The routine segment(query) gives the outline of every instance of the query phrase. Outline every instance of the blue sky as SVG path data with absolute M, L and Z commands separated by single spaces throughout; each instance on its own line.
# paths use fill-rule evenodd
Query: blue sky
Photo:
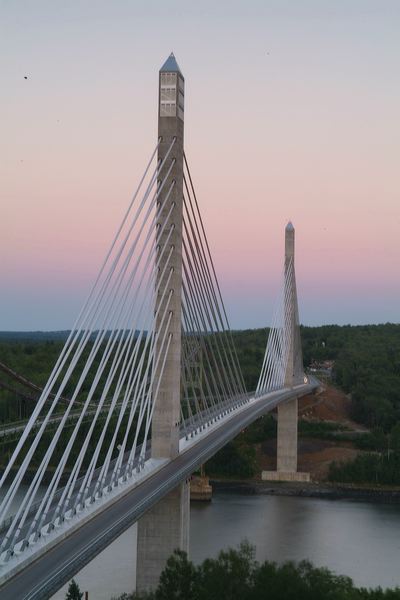
M 385 1 L 274 1 L 194 2 L 4 1 L 0 2 L 0 63 L 3 81 L 0 105 L 4 120 L 0 142 L 0 241 L 3 292 L 0 299 L 0 329 L 60 329 L 72 326 L 157 136 L 157 80 L 159 68 L 172 49 L 186 77 L 185 144 L 232 327 L 245 328 L 269 324 L 281 274 L 284 224 L 291 218 L 296 226 L 298 286 L 302 321 L 308 324 L 399 321 L 400 212 L 398 175 L 400 83 L 400 3 Z

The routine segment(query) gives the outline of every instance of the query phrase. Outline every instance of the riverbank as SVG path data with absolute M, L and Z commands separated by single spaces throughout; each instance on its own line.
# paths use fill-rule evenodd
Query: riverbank
M 214 491 L 248 495 L 267 495 L 301 497 L 316 498 L 334 500 L 349 500 L 369 502 L 378 502 L 394 504 L 400 504 L 400 487 L 396 488 L 359 486 L 347 484 L 341 484 L 319 483 L 312 482 L 308 483 L 287 482 L 261 482 L 257 480 L 241 480 L 209 479 Z

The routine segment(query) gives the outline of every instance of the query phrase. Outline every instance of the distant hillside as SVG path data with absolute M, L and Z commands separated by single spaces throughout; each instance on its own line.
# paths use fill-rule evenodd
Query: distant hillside
M 353 419 L 372 428 L 380 427 L 386 432 L 390 431 L 395 424 L 400 422 L 400 324 L 387 323 L 378 325 L 301 327 L 301 333 L 304 363 L 307 368 L 313 361 L 330 361 L 333 365 L 333 381 L 345 392 L 351 395 Z M 64 342 L 69 334 L 68 330 L 51 332 L 0 332 L 0 361 L 15 371 L 38 385 L 44 385 Z M 266 346 L 268 332 L 267 328 L 232 332 L 247 388 L 253 391 L 256 387 Z M 1 391 L 0 397 L 5 396 L 13 392 Z M 93 332 L 91 339 L 97 335 Z
M 59 331 L 27 331 L 23 332 L 15 331 L 0 331 L 0 341 L 27 341 L 31 342 L 38 341 L 36 342 L 51 341 L 65 341 L 70 333 L 70 330 L 63 330 Z
M 0 342 L 20 342 L 39 343 L 48 341 L 65 342 L 70 333 L 70 330 L 61 330 L 59 331 L 27 331 L 23 332 L 9 331 L 0 331 Z M 89 339 L 94 340 L 98 333 L 98 330 L 94 330 Z M 140 332 L 136 329 L 135 336 L 139 335 Z M 105 338 L 107 339 L 109 333 L 106 333 Z

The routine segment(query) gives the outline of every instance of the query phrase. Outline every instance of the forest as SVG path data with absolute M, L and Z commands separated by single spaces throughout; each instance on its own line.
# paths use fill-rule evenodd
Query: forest
M 330 325 L 315 327 L 301 326 L 301 334 L 304 366 L 308 368 L 312 361 L 334 360 L 333 382 L 352 397 L 352 415 L 355 421 L 363 423 L 369 427 L 381 427 L 388 432 L 400 419 L 400 325 L 387 323 L 379 325 L 346 326 Z M 248 389 L 255 389 L 266 343 L 268 330 L 259 329 L 238 331 L 233 332 L 240 361 Z
M 313 360 L 334 360 L 333 382 L 352 397 L 353 419 L 372 428 L 380 427 L 387 432 L 400 420 L 400 325 L 387 323 L 379 325 L 346 326 L 330 325 L 315 327 L 301 326 L 301 334 L 304 364 L 307 369 Z M 0 361 L 35 383 L 43 385 L 55 362 L 68 332 L 40 332 L 26 333 L 0 332 Z M 247 390 L 254 390 L 257 384 L 267 339 L 268 329 L 232 331 Z M 0 420 L 6 420 L 1 400 L 7 398 L 15 398 L 15 392 L 0 388 Z M 6 378 L 0 373 L 0 384 Z
M 379 325 L 301 327 L 301 334 L 304 364 L 306 368 L 314 361 L 333 360 L 332 382 L 351 396 L 352 419 L 370 428 L 371 433 L 361 436 L 357 443 L 359 448 L 367 452 L 348 464 L 331 464 L 329 478 L 333 481 L 387 484 L 400 484 L 400 369 L 400 325 L 387 323 Z M 35 390 L 27 390 L 1 370 L 2 363 L 38 386 L 44 385 L 69 332 L 58 332 L 10 333 L 0 331 L 0 423 L 7 423 L 26 418 L 31 413 L 38 394 Z M 267 416 L 254 423 L 248 430 L 220 451 L 207 465 L 210 474 L 244 478 L 252 477 L 256 469 L 254 443 L 276 436 L 276 424 L 272 418 Z M 232 331 L 247 390 L 254 390 L 257 384 L 268 334 L 268 329 Z M 330 438 L 329 424 L 308 424 L 300 422 L 300 434 L 317 437 Z M 3 461 L 11 450 L 10 443 L 3 441 Z M 67 387 L 65 395 L 71 392 Z

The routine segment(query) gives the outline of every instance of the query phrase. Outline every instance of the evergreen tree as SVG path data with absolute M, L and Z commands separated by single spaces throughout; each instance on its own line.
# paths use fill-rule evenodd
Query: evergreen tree
M 83 598 L 83 592 L 81 592 L 79 587 L 75 580 L 73 578 L 69 585 L 65 600 L 82 600 Z

